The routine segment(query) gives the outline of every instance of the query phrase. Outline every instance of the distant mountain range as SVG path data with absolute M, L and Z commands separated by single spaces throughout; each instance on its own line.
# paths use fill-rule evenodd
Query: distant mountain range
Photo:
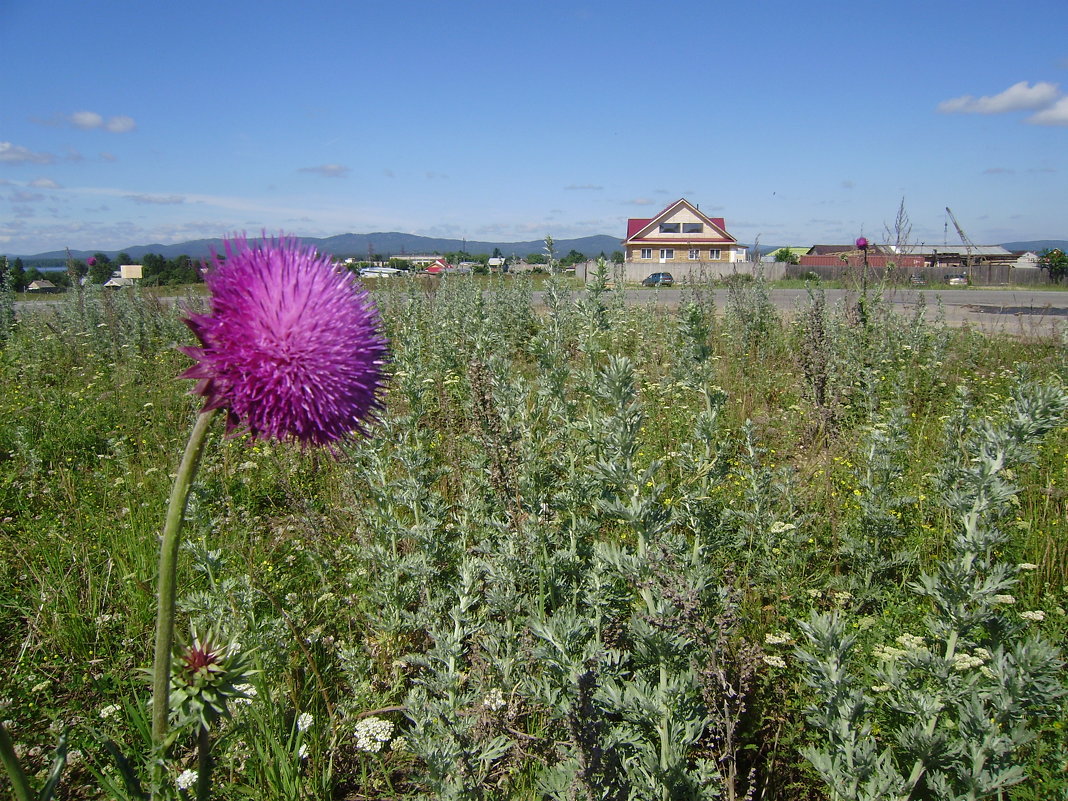
M 505 257 L 524 257 L 532 253 L 544 254 L 545 243 L 542 239 L 520 242 L 495 242 L 427 237 L 396 232 L 377 232 L 366 234 L 344 234 L 323 238 L 301 237 L 303 243 L 333 256 L 366 259 L 370 254 L 378 258 L 406 254 L 439 254 L 464 250 L 472 255 L 491 254 L 498 248 Z M 139 245 L 111 251 L 89 250 L 71 250 L 71 256 L 82 261 L 101 251 L 113 260 L 122 251 L 138 262 L 146 253 L 155 253 L 170 259 L 184 254 L 197 260 L 209 257 L 213 249 L 219 253 L 224 249 L 222 238 L 195 240 L 169 245 L 157 244 Z M 623 249 L 619 237 L 596 235 L 579 238 L 554 240 L 554 248 L 558 259 L 573 250 L 592 258 Z M 1068 250 L 1068 240 L 1053 239 L 1001 243 L 1007 250 L 1040 252 L 1054 248 Z M 60 263 L 66 259 L 66 250 L 20 256 L 27 267 Z M 780 249 L 781 245 L 760 245 L 760 254 L 765 255 Z
M 472 255 L 493 253 L 498 248 L 505 257 L 524 257 L 532 253 L 545 254 L 545 243 L 542 239 L 523 242 L 494 242 L 426 237 L 396 232 L 379 232 L 367 234 L 343 234 L 325 238 L 299 237 L 304 244 L 337 257 L 354 257 L 365 260 L 370 254 L 377 258 L 406 254 L 439 254 L 464 250 Z M 155 244 L 132 246 L 118 250 L 70 250 L 71 256 L 82 261 L 100 251 L 113 260 L 121 251 L 136 261 L 148 253 L 154 253 L 170 259 L 184 254 L 195 259 L 208 258 L 212 251 L 223 252 L 223 239 L 203 239 L 169 245 Z M 602 252 L 609 257 L 613 251 L 622 250 L 620 238 L 606 235 L 597 235 L 579 238 L 554 240 L 554 248 L 557 259 L 566 256 L 572 249 L 591 258 L 597 258 Z M 66 260 L 67 251 L 53 251 L 20 257 L 29 267 L 35 262 L 53 262 Z

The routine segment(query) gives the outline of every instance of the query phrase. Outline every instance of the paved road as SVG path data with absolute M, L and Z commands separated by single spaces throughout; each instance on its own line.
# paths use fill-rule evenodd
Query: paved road
M 925 316 L 933 321 L 939 313 L 940 303 L 948 323 L 972 325 L 983 330 L 1001 330 L 1009 333 L 1047 331 L 1068 319 L 1068 292 L 1059 291 L 963 288 L 959 289 L 897 289 L 885 293 L 884 297 L 903 313 L 911 313 L 922 293 L 926 306 Z M 654 290 L 627 290 L 628 299 L 632 302 L 656 302 L 675 307 L 686 290 L 673 288 Z M 774 289 L 769 292 L 773 303 L 782 313 L 789 314 L 805 301 L 808 293 L 803 289 Z M 848 290 L 828 289 L 824 291 L 828 305 L 855 301 L 856 293 Z M 713 290 L 713 295 L 719 310 L 725 309 L 728 294 L 727 290 Z

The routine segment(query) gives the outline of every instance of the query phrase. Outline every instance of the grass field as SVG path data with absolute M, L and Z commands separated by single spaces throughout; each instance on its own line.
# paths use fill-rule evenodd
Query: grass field
M 217 761 L 214 798 L 698 799 L 1053 799 L 1068 793 L 1062 646 L 1068 585 L 1067 341 L 992 337 L 896 314 L 874 294 L 863 307 L 829 308 L 817 291 L 789 321 L 776 314 L 762 282 L 734 286 L 723 313 L 697 285 L 677 309 L 625 304 L 623 293 L 547 280 L 544 308 L 533 308 L 531 281 L 451 278 L 431 283 L 379 282 L 374 289 L 393 348 L 385 410 L 367 438 L 328 452 L 212 434 L 194 487 L 179 570 L 179 633 L 212 629 L 256 664 L 244 699 L 212 733 Z M 0 716 L 34 785 L 44 784 L 60 734 L 71 749 L 57 798 L 135 798 L 108 749 L 125 754 L 130 775 L 149 776 L 145 673 L 151 659 L 159 534 L 174 472 L 199 405 L 177 375 L 191 363 L 175 346 L 193 341 L 176 312 L 147 293 L 87 291 L 21 317 L 1 334 L 0 380 Z M 183 730 L 166 760 L 163 797 L 194 797 L 178 778 L 196 766 L 197 738 Z

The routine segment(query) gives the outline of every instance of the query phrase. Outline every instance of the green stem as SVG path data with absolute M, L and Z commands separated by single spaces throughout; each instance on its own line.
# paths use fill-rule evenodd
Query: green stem
M 187 506 L 189 491 L 196 472 L 210 422 L 214 416 L 215 409 L 200 414 L 190 435 L 172 489 L 162 539 L 159 564 L 157 617 L 153 672 L 152 741 L 155 748 L 161 751 L 168 730 L 170 667 L 174 628 L 177 561 L 180 531 Z
M 15 799 L 19 801 L 32 801 L 33 797 L 27 778 L 20 765 L 12 741 L 5 728 L 0 723 L 0 756 L 10 779 Z
M 209 801 L 211 793 L 212 779 L 211 775 L 213 764 L 211 753 L 210 733 L 206 726 L 201 725 L 198 732 L 198 774 L 196 792 L 197 801 Z

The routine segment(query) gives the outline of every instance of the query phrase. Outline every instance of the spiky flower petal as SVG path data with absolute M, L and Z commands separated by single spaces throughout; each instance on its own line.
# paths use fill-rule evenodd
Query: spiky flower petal
M 243 236 L 225 241 L 225 258 L 214 256 L 205 280 L 211 292 L 211 313 L 190 315 L 186 321 L 203 345 L 182 349 L 199 362 L 182 375 L 199 380 L 194 392 L 206 397 L 205 409 L 226 408 L 229 428 L 241 427 L 256 438 L 292 439 L 306 444 L 327 445 L 363 429 L 378 408 L 388 350 L 375 305 L 350 273 L 336 269 L 328 258 L 292 239 L 265 240 L 251 246 Z

